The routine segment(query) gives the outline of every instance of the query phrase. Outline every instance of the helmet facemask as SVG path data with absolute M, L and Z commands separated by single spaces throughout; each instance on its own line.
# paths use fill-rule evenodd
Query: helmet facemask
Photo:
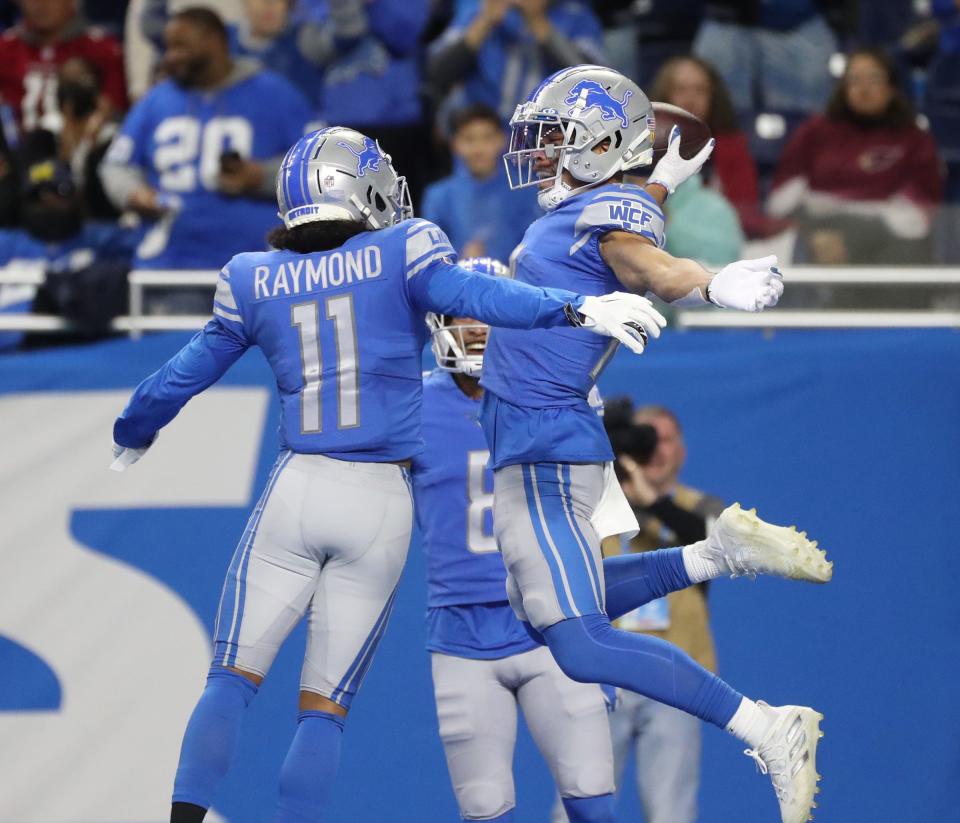
M 562 118 L 554 111 L 541 110 L 535 103 L 519 105 L 511 121 L 512 128 L 509 149 L 503 157 L 509 186 L 513 190 L 537 186 L 539 190 L 538 199 L 544 209 L 554 208 L 571 193 L 572 187 L 563 181 L 562 172 L 570 169 L 570 159 L 586 150 L 591 142 L 591 133 L 587 124 L 577 118 Z M 542 162 L 543 158 L 553 162 L 553 174 L 549 172 Z M 544 199 L 557 201 L 547 206 Z
M 405 176 L 396 176 L 394 185 L 389 192 L 382 192 L 371 184 L 367 188 L 363 199 L 355 194 L 351 195 L 350 201 L 365 219 L 368 227 L 374 230 L 394 225 L 406 219 L 412 218 L 414 213 L 408 186 Z M 393 171 L 390 155 L 384 155 L 389 167 Z
M 484 354 L 488 338 L 489 326 L 476 320 L 463 321 L 467 318 L 459 318 L 428 312 L 425 320 L 431 333 L 431 347 L 438 366 L 443 371 L 458 373 L 478 379 L 481 374 Z M 512 277 L 510 270 L 498 260 L 487 257 L 474 257 L 460 261 L 459 265 L 465 269 L 485 276 Z
M 426 321 L 432 335 L 431 346 L 438 367 L 444 371 L 458 373 L 477 378 L 481 375 L 484 351 L 486 346 L 488 326 L 480 322 L 457 324 L 451 316 L 428 313 Z M 467 333 L 483 331 L 482 336 Z

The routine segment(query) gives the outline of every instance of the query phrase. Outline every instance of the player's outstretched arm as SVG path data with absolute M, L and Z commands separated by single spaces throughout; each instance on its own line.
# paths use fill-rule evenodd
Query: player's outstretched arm
M 561 289 L 533 287 L 507 278 L 499 278 L 464 269 L 449 261 L 438 257 L 432 264 L 407 279 L 411 299 L 420 311 L 474 318 L 494 326 L 526 329 L 570 325 L 571 317 L 583 302 L 583 296 Z
M 527 329 L 569 325 L 583 328 L 598 335 L 614 337 L 636 353 L 642 353 L 646 336 L 657 336 L 665 321 L 649 302 L 638 295 L 619 293 L 597 297 L 586 297 L 561 289 L 535 287 L 512 280 L 469 271 L 449 262 L 438 260 L 408 280 L 412 300 L 421 310 L 457 316 L 472 317 L 494 326 Z
M 214 318 L 183 348 L 156 372 L 139 384 L 127 405 L 114 424 L 114 461 L 110 468 L 120 471 L 140 459 L 154 441 L 159 430 L 173 419 L 188 400 L 217 381 L 244 352 L 250 344 Z
M 776 265 L 776 256 L 735 262 L 713 275 L 692 259 L 678 258 L 658 248 L 643 236 L 614 230 L 604 235 L 600 244 L 601 255 L 623 285 L 633 292 L 643 294 L 649 292 L 664 301 L 679 306 L 694 306 L 709 303 L 722 307 L 754 312 L 776 305 L 783 290 L 782 276 Z

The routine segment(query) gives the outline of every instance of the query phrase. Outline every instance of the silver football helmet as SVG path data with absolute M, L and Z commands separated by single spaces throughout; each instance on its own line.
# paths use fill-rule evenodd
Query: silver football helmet
M 432 336 L 431 344 L 433 353 L 438 366 L 441 370 L 479 377 L 482 369 L 483 357 L 487 338 L 488 326 L 482 323 L 456 324 L 453 317 L 431 313 L 426 314 L 426 322 Z M 495 276 L 511 277 L 508 267 L 493 258 L 481 257 L 459 261 L 458 265 L 469 270 Z
M 591 65 L 582 65 L 561 70 L 544 80 L 531 94 L 527 101 L 518 105 L 510 122 L 512 131 L 509 149 L 504 158 L 510 189 L 540 186 L 538 201 L 545 210 L 554 209 L 576 190 L 562 180 L 562 171 L 567 170 L 574 179 L 588 185 L 598 185 L 618 173 L 650 164 L 653 156 L 654 130 L 653 109 L 646 95 L 633 81 L 613 69 Z M 606 139 L 610 143 L 605 152 L 593 152 Z
M 342 127 L 330 127 L 305 135 L 286 153 L 277 176 L 278 213 L 287 228 L 314 221 L 346 220 L 359 222 L 374 230 L 392 225 L 413 216 L 413 209 L 405 178 L 396 174 L 390 156 L 384 153 L 377 142 L 355 130 Z

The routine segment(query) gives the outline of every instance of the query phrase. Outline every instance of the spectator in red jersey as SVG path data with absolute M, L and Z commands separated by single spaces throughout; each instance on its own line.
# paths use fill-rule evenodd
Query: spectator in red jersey
M 942 168 L 932 136 L 916 125 L 913 107 L 898 86 L 894 62 L 881 50 L 865 48 L 852 51 L 844 74 L 823 115 L 814 116 L 800 126 L 783 153 L 769 201 L 770 213 L 779 216 L 796 215 L 801 224 L 800 240 L 811 260 L 824 264 L 870 263 L 883 264 L 929 262 L 932 252 L 930 238 L 932 215 L 943 194 Z
M 78 11 L 77 0 L 20 0 L 22 18 L 17 25 L 0 36 L 0 97 L 14 109 L 24 131 L 42 127 L 58 133 L 62 124 L 57 97 L 57 74 L 60 66 L 69 59 L 75 57 L 83 58 L 93 65 L 103 79 L 103 93 L 117 111 L 125 110 L 127 103 L 121 47 L 118 42 L 98 29 L 87 26 Z
M 654 80 L 650 95 L 652 100 L 676 105 L 697 116 L 711 128 L 716 144 L 711 160 L 713 174 L 711 182 L 736 208 L 745 236 L 749 239 L 768 237 L 785 229 L 788 223 L 767 217 L 761 210 L 760 204 L 757 167 L 750 153 L 747 135 L 739 127 L 729 93 L 723 80 L 710 64 L 694 56 L 682 56 L 670 59 L 661 68 Z

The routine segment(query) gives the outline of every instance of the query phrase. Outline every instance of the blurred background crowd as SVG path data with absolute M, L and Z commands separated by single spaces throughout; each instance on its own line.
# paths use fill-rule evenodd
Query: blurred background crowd
M 707 121 L 718 140 L 714 156 L 701 175 L 684 184 L 668 203 L 668 250 L 719 267 L 739 257 L 776 251 L 784 264 L 960 264 L 960 0 L 594 0 L 211 0 L 202 4 L 161 0 L 5 0 L 0 10 L 0 267 L 36 270 L 36 281 L 0 284 L 0 311 L 65 315 L 93 334 L 126 310 L 128 270 L 216 270 L 234 253 L 262 248 L 276 217 L 272 182 L 284 150 L 306 130 L 325 124 L 349 125 L 377 138 L 410 183 L 418 213 L 444 227 L 461 254 L 507 258 L 538 211 L 534 194 L 508 191 L 500 159 L 512 110 L 546 74 L 577 62 L 611 65 L 635 79 L 652 99 L 677 104 Z M 148 313 L 206 313 L 209 291 L 151 289 Z M 0 332 L 0 349 L 24 344 L 21 332 Z

